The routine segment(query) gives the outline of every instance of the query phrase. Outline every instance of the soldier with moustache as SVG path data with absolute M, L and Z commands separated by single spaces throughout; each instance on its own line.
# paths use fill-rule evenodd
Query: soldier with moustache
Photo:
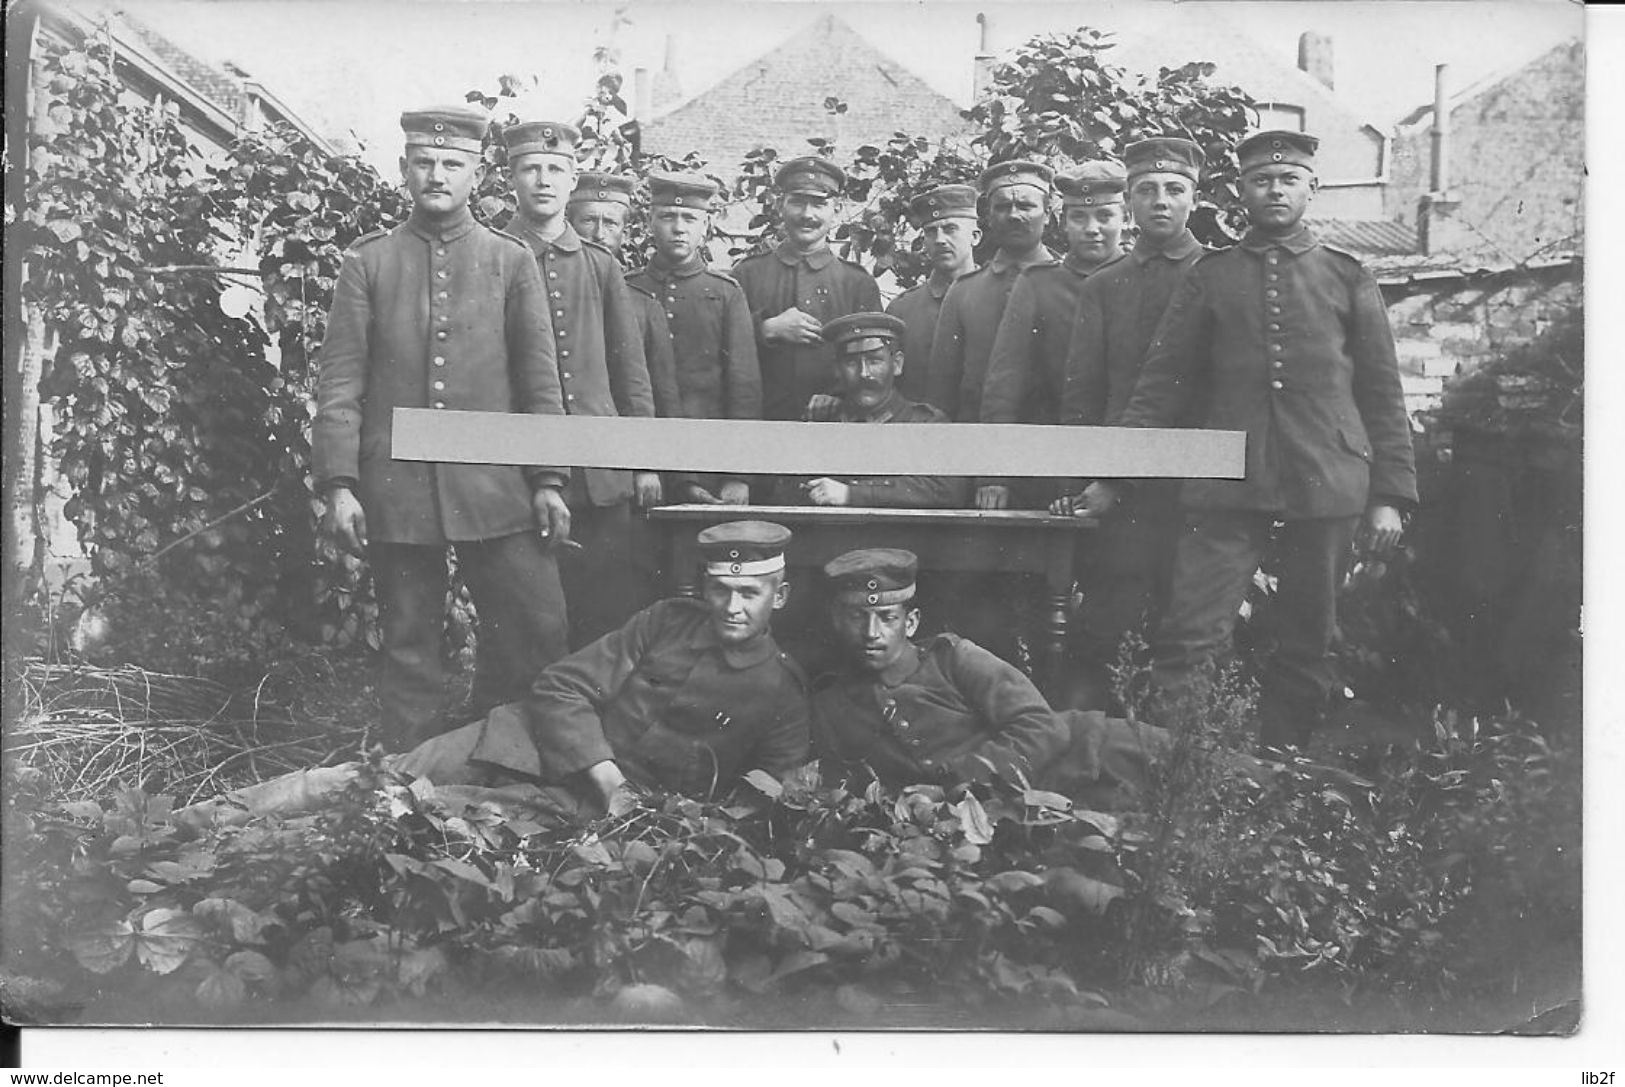
M 898 390 L 908 399 L 927 402 L 932 385 L 930 371 L 935 330 L 947 291 L 957 280 L 975 269 L 974 249 L 983 236 L 977 217 L 977 190 L 971 185 L 949 184 L 914 195 L 910 202 L 911 217 L 920 232 L 923 252 L 931 267 L 927 280 L 899 294 L 885 310 L 905 323 L 901 354 L 910 363 L 898 381 Z
M 1153 637 L 1154 679 L 1165 691 L 1177 692 L 1199 681 L 1199 669 L 1228 643 L 1248 587 L 1268 546 L 1278 551 L 1278 590 L 1270 605 L 1276 646 L 1265 663 L 1261 695 L 1262 741 L 1272 747 L 1304 745 L 1326 710 L 1335 679 L 1331 650 L 1338 588 L 1357 544 L 1381 554 L 1402 535 L 1401 509 L 1417 502 L 1416 480 L 1410 432 L 1387 310 L 1375 281 L 1354 256 L 1322 243 L 1302 221 L 1316 189 L 1315 137 L 1296 131 L 1264 131 L 1237 145 L 1248 230 L 1237 246 L 1200 257 L 1181 281 L 1153 339 L 1120 426 L 1169 426 L 1192 421 L 1203 427 L 1247 432 L 1244 480 L 1188 480 L 1181 491 L 1186 520 L 1175 555 L 1167 614 Z
M 563 214 L 569 196 L 576 187 L 578 130 L 563 122 L 539 120 L 512 124 L 503 130 L 517 212 L 508 229 L 529 244 L 542 273 L 548 299 L 566 413 L 579 415 L 653 417 L 654 401 L 634 304 L 614 255 L 597 243 L 583 241 Z M 581 646 L 620 624 L 638 605 L 636 580 L 623 576 L 632 563 L 630 504 L 653 505 L 661 500 L 659 473 L 583 467 L 574 474 L 568 495 L 578 547 L 561 556 L 561 569 L 570 612 L 572 645 Z
M 1153 137 L 1125 148 L 1129 211 L 1139 234 L 1127 258 L 1091 277 L 1082 288 L 1071 333 L 1060 412 L 1062 425 L 1110 425 L 1118 422 L 1135 387 L 1152 336 L 1177 286 L 1204 250 L 1187 226 L 1206 156 L 1194 141 L 1175 137 Z M 1076 648 L 1082 665 L 1076 704 L 1097 705 L 1109 700 L 1110 672 L 1124 637 L 1143 627 L 1153 627 L 1166 607 L 1167 580 L 1181 521 L 1176 480 L 1141 480 L 1131 487 L 1121 481 L 1095 480 L 1082 487 L 1080 482 L 1052 503 L 1051 512 L 1101 519 L 1084 575 Z
M 784 237 L 772 251 L 742 259 L 732 271 L 748 299 L 756 338 L 763 393 L 763 419 L 790 420 L 800 419 L 812 395 L 828 391 L 833 352 L 821 335 L 824 323 L 852 313 L 880 311 L 882 298 L 872 276 L 855 264 L 838 259 L 828 243 L 846 180 L 844 172 L 828 159 L 808 155 L 787 161 L 774 176 L 776 200 Z
M 561 492 L 571 476 L 568 467 L 433 464 L 392 458 L 394 407 L 556 414 L 563 412 L 550 312 L 540 276 L 523 242 L 477 223 L 467 204 L 483 172 L 482 146 L 489 120 L 464 106 L 402 113 L 405 149 L 399 165 L 414 206 L 405 224 L 360 238 L 344 256 L 317 365 L 312 455 L 316 486 L 326 500 L 323 531 L 346 551 L 365 557 L 372 569 L 383 644 L 379 692 L 384 746 L 403 751 L 441 729 L 446 677 L 442 645 L 449 547 L 478 609 L 479 639 L 472 698 L 476 712 L 520 696 L 536 673 L 566 652 L 566 610 L 553 548 L 570 537 L 570 514 Z
M 750 306 L 741 286 L 732 276 L 710 269 L 701 251 L 710 229 L 710 208 L 719 188 L 707 177 L 659 172 L 650 176 L 650 235 L 654 250 L 649 265 L 628 277 L 629 285 L 655 299 L 668 323 L 673 341 L 678 415 L 688 418 L 759 419 L 762 411 L 762 384 Z M 749 500 L 749 483 L 739 476 L 680 474 L 673 476 L 673 498 L 687 502 L 742 504 Z
M 980 187 L 986 201 L 987 232 L 998 248 L 986 265 L 959 278 L 946 292 L 933 341 L 930 371 L 931 390 L 925 398 L 956 421 L 975 422 L 980 418 L 982 392 L 995 336 L 1018 274 L 1030 266 L 1054 262 L 1057 256 L 1043 244 L 1043 231 L 1048 220 L 1053 170 L 1038 163 L 1011 159 L 988 168 L 980 177 Z
M 1124 189 L 1126 184 L 1124 167 L 1114 160 L 1089 161 L 1057 175 L 1054 181 L 1061 198 L 1063 227 L 1068 241 L 1068 253 L 1061 261 L 1030 266 L 1017 275 L 995 336 L 982 392 L 980 422 L 1054 424 L 1058 421 L 1067 354 L 1079 297 L 1088 279 L 1121 259 L 1120 237 L 1125 224 Z M 1057 483 L 1044 477 L 1017 480 L 991 479 L 978 486 L 978 508 L 1045 508 L 1056 497 Z
M 622 247 L 635 191 L 634 179 L 627 176 L 594 171 L 581 171 L 564 213 L 571 226 L 583 240 L 597 243 L 623 261 Z M 635 286 L 631 276 L 625 276 L 626 285 L 633 290 L 634 313 L 649 375 L 656 416 L 677 418 L 681 413 L 676 384 L 673 348 L 663 306 L 649 294 Z

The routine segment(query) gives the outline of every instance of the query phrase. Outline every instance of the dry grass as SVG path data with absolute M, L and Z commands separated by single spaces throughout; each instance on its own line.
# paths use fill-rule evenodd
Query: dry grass
M 268 676 L 251 689 L 232 689 L 207 679 L 158 673 L 132 665 L 113 667 L 29 660 L 18 675 L 21 710 L 5 734 L 8 761 L 44 774 L 52 796 L 61 800 L 98 799 L 119 787 L 139 786 L 151 793 L 168 792 L 179 806 L 284 773 L 353 756 L 361 730 L 297 713 Z

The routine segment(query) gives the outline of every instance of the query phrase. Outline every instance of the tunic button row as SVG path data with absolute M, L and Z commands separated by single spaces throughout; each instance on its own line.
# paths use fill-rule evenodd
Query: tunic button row
M 567 394 L 564 399 L 568 402 L 574 402 L 576 398 L 574 394 Z
M 558 291 L 554 291 L 550 293 L 550 297 L 557 299 L 562 298 L 562 292 Z
M 1279 291 L 1275 288 L 1271 287 L 1266 289 L 1266 297 L 1273 299 L 1279 297 Z
M 444 356 L 435 356 L 433 359 L 433 364 L 438 367 L 446 365 L 446 360 Z
M 556 333 L 558 337 L 562 338 L 568 335 L 567 329 L 561 329 L 558 329 Z
M 435 335 L 438 340 L 443 340 L 447 339 L 449 334 L 447 330 L 442 329 L 436 331 Z
M 1283 344 L 1277 343 L 1271 343 L 1271 350 L 1274 352 L 1279 353 L 1284 350 Z
M 1268 325 L 1271 332 L 1278 332 L 1282 329 L 1278 322 L 1272 322 Z
M 1280 380 L 1272 380 L 1271 385 L 1272 389 L 1281 390 L 1284 388 L 1284 383 Z
M 565 315 L 565 311 L 562 309 L 558 309 L 554 311 L 554 316 L 562 319 Z
M 436 255 L 443 256 L 446 254 L 446 250 L 444 246 L 436 248 Z
M 440 291 L 437 296 L 439 300 L 444 301 L 449 298 L 449 294 L 445 291 Z
M 548 274 L 550 279 L 558 279 L 558 274 L 556 271 L 550 270 Z
M 568 358 L 570 353 L 568 350 L 560 350 L 560 358 Z
M 572 378 L 572 374 L 568 371 L 564 371 L 561 375 L 563 380 L 568 380 Z
M 432 386 L 433 390 L 439 392 L 445 390 L 445 381 L 435 381 Z
M 436 272 L 436 277 L 443 280 L 449 278 L 449 272 L 443 269 Z
M 1284 367 L 1284 362 L 1278 359 L 1273 362 L 1273 368 L 1279 370 Z
M 438 401 L 438 400 L 433 403 L 433 407 L 436 409 L 445 409 L 446 405 L 443 401 Z

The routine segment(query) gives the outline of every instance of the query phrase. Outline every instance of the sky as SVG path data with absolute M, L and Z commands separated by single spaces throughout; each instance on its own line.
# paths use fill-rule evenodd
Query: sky
M 1083 24 L 1125 35 L 1171 15 L 1165 0 L 1115 0 L 1065 3 L 946 0 L 872 0 L 810 3 L 796 0 L 376 0 L 124 0 L 123 6 L 205 60 L 231 62 L 253 74 L 321 130 L 355 133 L 381 168 L 393 164 L 399 112 L 408 106 L 458 101 L 473 87 L 494 90 L 500 74 L 538 77 L 532 105 L 573 114 L 592 87 L 594 47 L 617 48 L 623 67 L 661 68 L 669 41 L 684 94 L 695 94 L 781 42 L 826 11 L 833 11 L 873 43 L 962 106 L 969 101 L 980 10 L 991 16 L 993 52 L 1003 53 L 1038 32 L 1064 32 Z M 1584 8 L 1565 0 L 1222 0 L 1228 18 L 1288 64 L 1295 64 L 1298 37 L 1305 29 L 1328 33 L 1334 40 L 1338 92 L 1368 119 L 1385 127 L 1431 97 L 1434 64 L 1450 63 L 1458 88 L 1533 58 L 1561 41 L 1583 35 Z

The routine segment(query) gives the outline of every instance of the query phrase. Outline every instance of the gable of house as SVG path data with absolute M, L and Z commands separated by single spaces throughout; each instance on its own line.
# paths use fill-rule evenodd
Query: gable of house
M 643 145 L 648 151 L 675 156 L 697 150 L 720 175 L 734 172 L 750 150 L 771 146 L 784 158 L 811 152 L 809 138 L 831 138 L 842 153 L 866 144 L 881 146 L 900 129 L 935 137 L 972 133 L 955 104 L 869 42 L 839 18 L 826 13 L 773 50 L 743 66 L 713 86 L 658 115 L 644 128 Z M 832 97 L 847 105 L 844 113 L 832 114 L 824 103 Z

